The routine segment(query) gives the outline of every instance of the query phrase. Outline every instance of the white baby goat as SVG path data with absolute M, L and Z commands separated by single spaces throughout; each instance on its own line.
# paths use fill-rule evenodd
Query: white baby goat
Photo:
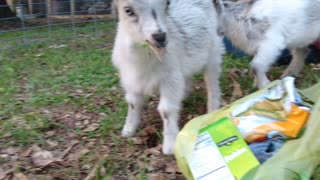
M 179 114 L 182 102 L 188 90 L 192 76 L 196 73 L 205 70 L 208 95 L 208 112 L 219 108 L 220 94 L 219 81 L 220 71 L 223 49 L 222 38 L 218 36 L 216 14 L 212 0 L 175 0 L 170 2 L 167 0 L 118 0 L 114 2 L 118 12 L 119 20 L 112 58 L 114 64 L 118 69 L 120 73 L 121 84 L 125 92 L 125 97 L 128 104 L 128 112 L 125 124 L 122 131 L 122 136 L 129 137 L 134 135 L 140 123 L 140 113 L 145 95 L 151 95 L 155 92 L 160 92 L 160 101 L 158 106 L 158 110 L 164 123 L 163 132 L 163 154 L 172 154 L 176 136 L 179 130 L 178 125 Z M 149 47 L 143 47 L 145 42 Z
M 291 63 L 282 75 L 282 78 L 286 76 L 297 76 L 303 68 L 305 59 L 309 51 L 307 46 L 317 40 L 320 36 L 320 0 L 238 0 L 237 2 L 229 0 L 214 0 L 218 11 L 219 25 L 220 31 L 224 32 L 225 36 L 228 38 L 238 47 L 254 57 L 251 63 L 251 69 L 255 76 L 255 83 L 260 89 L 270 82 L 266 75 L 270 68 L 277 58 L 285 48 L 289 48 L 293 56 Z

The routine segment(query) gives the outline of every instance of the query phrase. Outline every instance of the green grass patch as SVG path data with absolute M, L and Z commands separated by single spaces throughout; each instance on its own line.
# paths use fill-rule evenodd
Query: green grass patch
M 31 45 L 31 46 L 13 51 L 2 53 L 0 57 L 1 76 L 0 77 L 0 114 L 1 136 L 9 136 L 12 140 L 13 145 L 26 145 L 29 143 L 40 143 L 45 130 L 50 128 L 54 122 L 51 122 L 55 112 L 51 112 L 52 109 L 63 113 L 79 108 L 85 109 L 89 112 L 107 113 L 108 118 L 101 120 L 101 126 L 97 132 L 107 137 L 110 131 L 114 129 L 113 124 L 115 124 L 117 130 L 121 127 L 122 121 L 125 116 L 126 110 L 126 106 L 123 100 L 119 85 L 119 81 L 116 70 L 111 63 L 111 52 L 110 48 L 105 48 L 105 42 L 113 42 L 113 37 L 102 35 L 97 37 L 95 36 L 84 37 L 80 39 L 67 41 L 58 41 L 53 44 L 48 42 Z M 16 118 L 20 119 L 18 125 L 10 123 Z M 65 47 L 57 48 L 51 47 L 62 43 Z M 42 112 L 45 108 L 50 111 L 49 115 Z M 90 26 L 81 28 L 84 30 L 92 28 Z M 94 136 L 94 133 L 90 132 L 88 136 Z M 86 31 L 79 31 L 79 33 L 85 33 Z M 111 27 L 112 23 L 107 26 Z M 33 33 L 37 33 L 36 29 Z

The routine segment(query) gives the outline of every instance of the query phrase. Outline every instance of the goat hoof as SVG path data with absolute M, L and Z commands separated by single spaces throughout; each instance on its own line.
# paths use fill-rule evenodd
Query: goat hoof
M 123 137 L 130 138 L 128 137 L 133 137 L 135 133 L 135 131 L 132 131 L 123 129 L 121 135 Z
M 174 153 L 174 149 L 173 146 L 175 145 L 167 145 L 163 144 L 162 150 L 163 154 L 167 155 L 171 155 Z
M 135 134 L 139 126 L 140 122 L 140 120 L 129 118 L 127 118 L 125 123 L 122 129 L 122 137 L 133 137 Z
M 164 137 L 164 139 L 162 149 L 163 154 L 170 155 L 172 155 L 174 152 L 175 139 L 176 135 L 174 136 Z
M 258 78 L 255 77 L 253 85 L 253 87 L 260 89 L 262 89 L 271 82 L 271 81 L 267 79 L 261 80 L 259 82 Z

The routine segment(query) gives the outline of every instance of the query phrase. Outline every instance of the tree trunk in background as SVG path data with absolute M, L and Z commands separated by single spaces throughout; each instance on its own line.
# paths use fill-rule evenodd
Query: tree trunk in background
M 6 1 L 4 0 L 0 0 L 0 18 L 4 18 L 11 17 L 15 16 L 15 15 L 10 9 Z

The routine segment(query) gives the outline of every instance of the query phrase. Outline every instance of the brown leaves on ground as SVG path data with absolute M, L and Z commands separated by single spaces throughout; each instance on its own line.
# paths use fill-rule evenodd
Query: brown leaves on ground
M 63 128 L 56 127 L 51 128 L 44 132 L 44 139 L 42 144 L 32 144 L 26 147 L 10 147 L 0 150 L 0 179 L 19 179 L 23 180 L 28 179 L 93 179 L 100 179 L 104 177 L 117 180 L 125 179 L 144 179 L 159 180 L 184 179 L 176 164 L 176 162 L 173 156 L 164 156 L 161 151 L 162 121 L 156 109 L 159 99 L 158 97 L 152 97 L 150 102 L 143 111 L 142 118 L 142 127 L 133 138 L 120 138 L 120 130 L 111 130 L 107 137 L 96 132 L 101 130 L 101 120 L 109 118 L 107 114 L 90 111 L 84 108 L 67 108 L 44 110 L 44 113 L 54 119 L 55 122 L 63 125 Z M 247 73 L 247 70 L 231 69 L 229 77 L 232 82 L 231 88 L 233 89 L 232 99 L 236 99 L 244 94 L 244 93 L 236 79 Z M 192 103 L 198 99 L 191 99 L 191 105 L 195 107 L 193 112 L 189 112 L 184 109 L 181 114 L 181 121 L 183 125 L 189 120 L 206 112 L 206 103 L 197 102 L 197 105 Z M 106 96 L 106 100 L 96 99 L 94 107 L 106 106 L 110 106 L 110 110 L 117 110 Z M 195 84 L 195 93 L 205 96 L 205 87 L 202 81 Z M 75 90 L 72 96 L 87 96 L 91 98 L 92 94 L 86 94 L 81 90 Z
M 105 165 L 105 169 L 110 169 L 115 161 L 121 161 L 124 163 L 119 167 L 114 167 L 116 172 L 114 174 L 110 179 L 156 179 L 154 180 L 161 179 L 169 180 L 178 179 L 184 179 L 181 173 L 177 167 L 175 160 L 173 156 L 164 156 L 161 152 L 162 147 L 160 143 L 158 146 L 152 148 L 148 148 L 140 146 L 140 148 L 132 146 L 126 146 L 123 151 L 116 154 L 111 154 L 107 157 Z M 126 176 L 120 176 L 124 174 Z
M 29 180 L 29 178 L 27 176 L 22 173 L 15 173 L 13 177 L 13 180 Z
M 4 149 L 0 149 L 0 180 L 5 179 L 29 180 L 38 179 L 98 179 L 104 176 L 110 179 L 138 179 L 144 177 L 151 179 L 183 179 L 176 165 L 175 159 L 171 156 L 164 156 L 161 151 L 161 143 L 162 121 L 155 108 L 151 109 L 148 108 L 143 115 L 143 125 L 141 130 L 133 138 L 121 138 L 118 131 L 112 131 L 108 137 L 102 137 L 99 135 L 90 137 L 84 135 L 97 131 L 100 127 L 100 120 L 108 115 L 89 112 L 85 110 L 69 111 L 64 112 L 55 110 L 50 110 L 50 116 L 54 117 L 56 122 L 63 124 L 65 128 L 52 128 L 44 133 L 44 137 L 43 144 L 34 144 L 24 147 L 8 147 Z M 79 131 L 72 130 L 76 128 L 81 128 Z
M 37 152 L 36 152 L 32 154 L 32 159 L 33 163 L 35 166 L 36 167 L 45 167 L 53 163 L 60 162 L 64 161 L 60 158 L 57 158 L 53 156 L 52 152 L 44 150 L 42 150 Z
M 9 174 L 13 173 L 14 169 L 12 169 L 6 170 L 6 171 L 0 168 L 0 180 L 5 179 Z
M 310 64 L 312 68 L 312 70 L 314 70 L 319 71 L 320 69 L 320 64 L 312 64 L 314 63 Z
M 144 179 L 159 180 L 184 179 L 176 164 L 176 162 L 173 156 L 164 156 L 161 151 L 161 140 L 163 123 L 156 109 L 159 99 L 158 97 L 151 97 L 150 101 L 143 111 L 142 118 L 142 127 L 133 138 L 120 138 L 120 130 L 112 130 L 106 137 L 96 132 L 101 130 L 101 120 L 109 118 L 107 114 L 90 111 L 84 108 L 70 108 L 44 109 L 44 114 L 55 120 L 55 122 L 64 125 L 60 127 L 51 128 L 44 132 L 44 139 L 42 144 L 32 144 L 26 147 L 10 147 L 0 150 L 0 179 L 19 179 L 23 180 L 28 179 L 93 179 L 98 179 L 104 177 L 117 180 L 126 179 Z M 184 109 L 181 114 L 181 121 L 183 125 L 189 120 L 206 112 L 206 103 L 197 102 L 197 105 L 192 102 L 197 100 L 191 98 L 191 105 L 195 107 L 193 112 L 189 112 Z M 244 73 L 249 73 L 244 70 L 234 69 L 230 71 L 230 78 L 232 81 L 233 94 L 232 98 L 236 99 L 244 94 L 237 80 Z M 94 107 L 106 106 L 110 106 L 110 110 L 117 110 L 107 96 L 106 99 L 95 99 Z M 195 84 L 195 93 L 205 96 L 205 86 L 202 81 Z M 87 94 L 80 90 L 75 90 L 72 96 L 86 96 L 91 98 L 92 94 Z
M 237 99 L 244 96 L 244 93 L 242 89 L 241 88 L 240 84 L 236 79 L 240 77 L 244 77 L 249 72 L 248 69 L 241 69 L 233 68 L 229 70 L 229 74 L 228 79 L 230 79 L 232 82 L 232 89 L 233 87 L 232 95 L 230 99 L 230 102 L 232 102 Z
M 4 149 L 0 149 L 0 179 L 50 179 L 98 179 L 104 177 L 117 180 L 126 179 L 151 179 L 158 180 L 184 179 L 176 164 L 176 162 L 173 156 L 164 156 L 161 151 L 162 128 L 163 123 L 156 109 L 159 99 L 158 97 L 151 97 L 150 101 L 143 111 L 142 118 L 142 127 L 133 138 L 120 138 L 120 129 L 115 130 L 111 130 L 107 136 L 103 136 L 97 132 L 101 131 L 101 120 L 109 118 L 107 114 L 90 111 L 84 108 L 68 108 L 62 107 L 55 109 L 44 109 L 43 113 L 54 120 L 54 122 L 61 124 L 63 127 L 58 126 L 43 132 L 44 139 L 41 144 L 31 144 L 25 147 L 9 147 Z M 195 107 L 193 112 L 189 112 L 184 108 L 181 115 L 182 126 L 187 121 L 206 112 L 206 103 L 202 102 L 192 103 L 198 99 L 192 99 L 191 105 Z M 118 109 L 107 97 L 104 99 L 95 99 L 94 107 L 98 109 L 101 106 L 109 106 L 111 111 Z M 195 84 L 195 93 L 205 96 L 205 87 L 202 81 Z M 85 96 L 92 98 L 92 94 L 87 94 L 81 90 L 73 90 L 72 97 Z M 231 77 L 235 81 L 239 72 L 236 71 L 231 73 Z M 237 95 L 241 94 L 241 89 L 235 89 Z M 233 86 L 237 88 L 237 83 L 234 81 Z M 64 87 L 69 91 L 69 87 Z

